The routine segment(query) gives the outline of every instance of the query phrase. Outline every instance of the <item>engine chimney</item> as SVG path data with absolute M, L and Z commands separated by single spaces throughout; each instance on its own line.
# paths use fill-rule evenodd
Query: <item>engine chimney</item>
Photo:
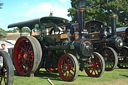
M 81 39 L 82 37 L 82 32 L 84 28 L 85 24 L 85 8 L 80 8 L 78 9 L 77 10 L 77 14 L 79 26 L 79 35 Z
M 110 14 L 111 20 L 111 25 L 112 33 L 112 37 L 116 37 L 117 36 L 116 31 L 116 16 L 117 15 L 113 14 L 111 16 Z

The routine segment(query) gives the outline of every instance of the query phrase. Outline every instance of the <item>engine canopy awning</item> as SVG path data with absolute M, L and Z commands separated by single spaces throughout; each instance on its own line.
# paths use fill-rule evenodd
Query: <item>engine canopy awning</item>
M 8 28 L 17 27 L 21 29 L 21 28 L 26 27 L 30 27 L 28 28 L 33 29 L 34 28 L 36 24 L 43 25 L 44 23 L 46 28 L 56 26 L 54 25 L 60 26 L 68 23 L 69 21 L 66 19 L 58 17 L 53 17 L 47 16 L 49 17 L 44 17 L 31 20 L 25 21 L 20 22 L 11 24 L 8 25 Z

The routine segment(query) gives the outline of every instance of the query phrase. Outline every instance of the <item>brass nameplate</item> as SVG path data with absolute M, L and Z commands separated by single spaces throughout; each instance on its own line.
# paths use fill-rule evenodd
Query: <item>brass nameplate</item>
M 93 33 L 88 33 L 91 34 L 97 34 L 101 32 L 91 32 Z
M 60 37 L 60 39 L 63 39 L 68 38 L 67 35 L 68 34 L 61 34 Z

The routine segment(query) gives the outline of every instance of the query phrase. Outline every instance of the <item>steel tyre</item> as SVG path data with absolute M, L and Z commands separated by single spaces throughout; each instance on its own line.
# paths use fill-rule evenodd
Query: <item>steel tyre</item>
M 30 37 L 31 39 L 34 43 L 36 48 L 36 52 L 37 56 L 35 56 L 39 59 L 37 59 L 39 64 L 37 68 L 36 67 L 35 71 L 36 69 L 35 74 L 38 73 L 41 67 L 42 63 L 42 50 L 41 46 L 39 42 L 35 37 L 29 36 L 28 35 L 29 39 Z
M 91 62 L 92 66 L 90 67 L 85 67 L 85 72 L 86 72 L 88 76 L 93 77 L 99 77 L 103 75 L 105 68 L 105 63 L 103 58 L 102 55 L 96 52 L 93 52 L 91 59 Z
M 77 60 L 75 56 L 71 54 L 66 54 L 62 56 L 61 57 L 59 60 L 58 66 L 58 70 L 59 74 L 62 79 L 62 80 L 67 81 L 71 81 L 75 80 L 78 75 L 79 69 L 79 65 Z
M 39 63 L 40 59 L 39 56 L 37 55 L 39 55 L 37 51 L 38 51 L 35 44 L 33 40 L 29 35 L 29 37 L 25 37 L 23 36 L 19 38 L 16 43 L 14 48 L 13 59 L 15 68 L 18 74 L 24 76 L 29 75 L 33 73 L 35 73 L 35 71 L 37 70 L 37 66 L 38 68 L 40 61 Z
M 0 67 L 0 74 L 1 78 L 0 83 L 1 81 L 0 85 L 4 84 L 2 82 L 3 79 L 5 84 L 6 85 L 13 85 L 14 77 L 14 70 L 13 66 L 12 61 L 8 53 L 4 51 L 0 51 L 0 54 L 3 58 L 3 65 L 4 66 Z
M 116 51 L 112 48 L 110 47 L 106 47 L 104 48 L 103 48 L 99 51 L 102 56 L 103 56 L 105 63 L 105 70 L 107 71 L 111 71 L 115 69 L 118 63 L 118 59 Z

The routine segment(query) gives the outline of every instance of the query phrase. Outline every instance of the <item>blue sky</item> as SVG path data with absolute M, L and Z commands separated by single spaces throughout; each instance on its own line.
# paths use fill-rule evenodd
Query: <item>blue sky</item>
M 50 11 L 53 11 L 54 16 L 62 17 L 70 20 L 72 19 L 66 15 L 68 14 L 67 10 L 69 8 L 71 8 L 71 3 L 70 5 L 71 1 L 69 0 L 0 0 L 1 3 L 5 3 L 4 4 L 0 10 L 0 28 L 3 28 L 5 30 L 10 30 L 7 27 L 8 25 L 16 22 L 28 20 L 42 17 L 47 16 L 49 15 Z

